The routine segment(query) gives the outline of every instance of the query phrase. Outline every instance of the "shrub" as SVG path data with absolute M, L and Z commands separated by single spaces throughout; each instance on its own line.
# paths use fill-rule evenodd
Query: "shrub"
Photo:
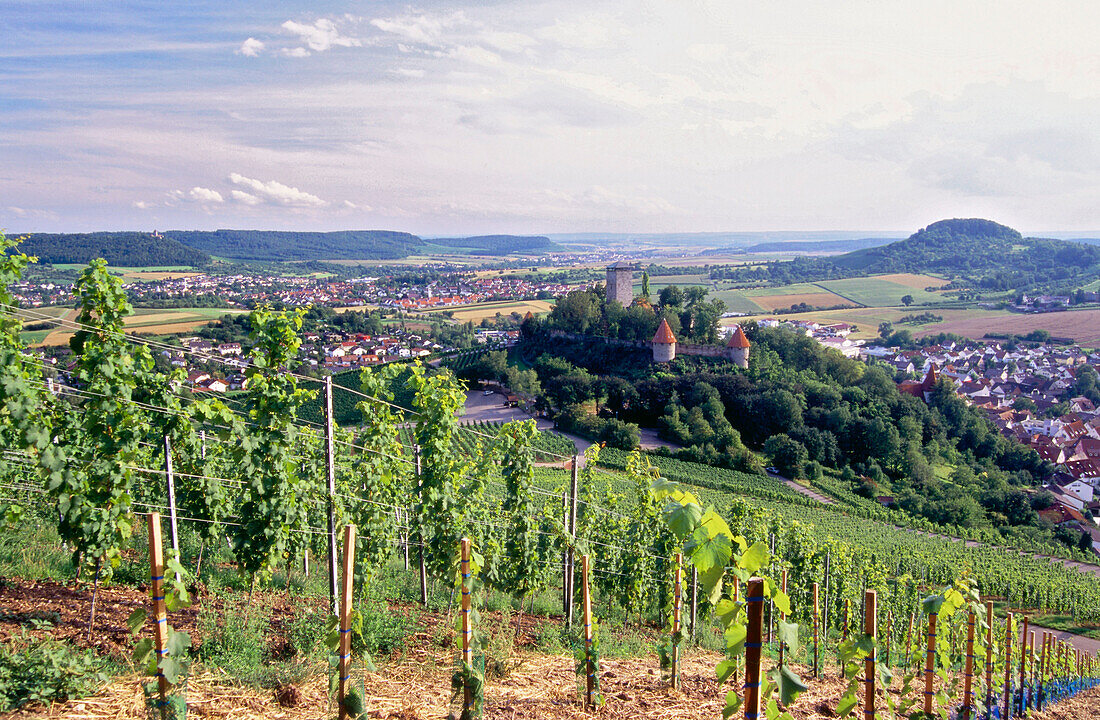
M 83 697 L 91 694 L 108 679 L 103 662 L 89 650 L 81 651 L 66 643 L 51 639 L 32 639 L 24 631 L 23 635 L 13 641 L 0 645 L 0 712 L 6 712 L 34 702 L 47 703 Z M 35 623 L 41 629 L 49 624 Z

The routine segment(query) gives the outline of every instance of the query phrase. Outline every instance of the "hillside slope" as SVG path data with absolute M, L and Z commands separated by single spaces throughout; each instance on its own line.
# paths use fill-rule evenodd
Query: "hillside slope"
M 322 232 L 233 230 L 222 229 L 215 231 L 169 231 L 164 234 L 191 247 L 216 256 L 234 259 L 264 261 L 332 260 L 339 259 L 399 259 L 415 253 L 424 241 L 410 233 L 378 230 Z
M 860 250 L 831 259 L 840 268 L 869 274 L 903 272 L 929 272 L 993 278 L 999 275 L 1006 280 L 1006 286 L 1054 280 L 1069 280 L 1075 276 L 1100 272 L 1100 248 L 1079 243 L 1039 238 L 1025 238 L 1016 230 L 989 220 L 979 219 L 953 219 L 936 222 L 918 231 L 907 239 L 879 247 Z
M 96 232 L 58 234 L 36 233 L 27 235 L 17 250 L 39 258 L 40 262 L 54 264 L 84 264 L 95 258 L 103 258 L 113 266 L 203 266 L 210 262 L 210 257 L 200 250 L 185 245 L 175 239 L 141 232 Z

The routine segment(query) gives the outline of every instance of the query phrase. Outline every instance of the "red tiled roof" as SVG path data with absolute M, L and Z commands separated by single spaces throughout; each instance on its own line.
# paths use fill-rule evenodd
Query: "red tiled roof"
M 652 341 L 653 343 L 664 344 L 672 344 L 676 342 L 676 339 L 666 319 L 662 319 L 661 323 Z
M 736 348 L 740 349 L 749 348 L 750 344 L 740 325 L 738 325 L 727 343 L 727 348 Z

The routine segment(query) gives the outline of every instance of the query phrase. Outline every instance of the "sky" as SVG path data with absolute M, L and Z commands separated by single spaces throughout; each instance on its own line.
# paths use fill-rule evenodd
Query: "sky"
M 0 0 L 0 227 L 10 232 L 181 229 L 396 229 L 422 234 L 915 229 L 946 217 L 988 217 L 1026 232 L 1100 230 L 1100 4 L 1095 1 L 896 1 L 586 0 L 582 2 L 247 2 L 71 2 Z

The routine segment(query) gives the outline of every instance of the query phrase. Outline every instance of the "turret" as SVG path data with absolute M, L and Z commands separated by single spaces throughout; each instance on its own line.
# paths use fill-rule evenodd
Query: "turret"
M 744 369 L 748 368 L 750 348 L 750 342 L 739 324 L 735 329 L 726 345 L 728 358 L 740 367 Z
M 670 362 L 675 358 L 676 350 L 676 339 L 666 319 L 662 319 L 661 323 L 652 341 L 653 362 Z

